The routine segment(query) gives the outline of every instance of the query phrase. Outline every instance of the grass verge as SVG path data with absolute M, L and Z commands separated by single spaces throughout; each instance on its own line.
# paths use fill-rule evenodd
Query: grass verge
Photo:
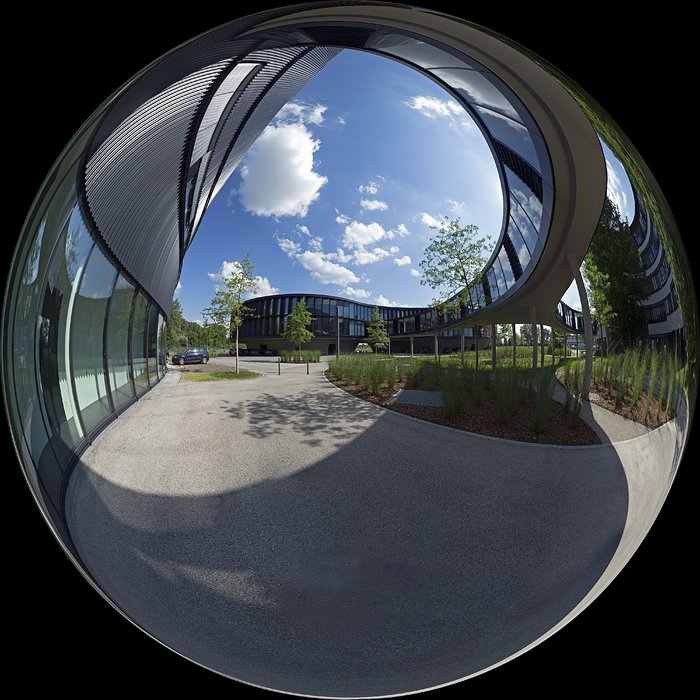
M 262 375 L 260 373 L 248 370 L 241 370 L 238 375 L 233 371 L 220 371 L 204 373 L 197 373 L 181 372 L 181 381 L 198 382 L 228 380 L 239 380 L 256 378 Z

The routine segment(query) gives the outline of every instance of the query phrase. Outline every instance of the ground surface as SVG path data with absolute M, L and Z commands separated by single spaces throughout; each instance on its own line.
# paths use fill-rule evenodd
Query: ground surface
M 546 633 L 581 601 L 609 564 L 624 530 L 628 499 L 625 475 L 613 446 L 559 447 L 501 441 L 416 420 L 359 400 L 331 385 L 322 375 L 325 365 L 284 365 L 278 377 L 276 363 L 242 359 L 241 366 L 264 373 L 258 380 L 242 382 L 183 383 L 176 370 L 107 429 L 75 468 L 66 501 L 70 531 L 87 568 L 115 603 L 153 636 L 192 659 L 231 676 L 281 690 L 317 695 L 364 696 L 406 692 L 462 678 L 508 657 Z

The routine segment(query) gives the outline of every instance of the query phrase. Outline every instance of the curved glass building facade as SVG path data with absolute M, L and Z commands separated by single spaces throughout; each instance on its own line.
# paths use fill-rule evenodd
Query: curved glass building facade
M 106 596 L 110 594 L 83 562 L 67 524 L 66 495 L 73 472 L 97 436 L 164 378 L 166 324 L 184 260 L 211 202 L 275 114 L 342 49 L 363 50 L 409 66 L 440 85 L 471 116 L 487 142 L 499 173 L 503 197 L 502 227 L 480 282 L 460 304 L 452 317 L 430 308 L 378 307 L 397 351 L 454 350 L 473 328 L 484 328 L 470 343 L 489 344 L 492 324 L 545 324 L 586 335 L 588 376 L 593 347 L 589 308 L 577 312 L 561 300 L 574 279 L 583 290 L 580 269 L 604 207 L 608 177 L 601 140 L 618 156 L 632 183 L 637 209 L 631 230 L 650 289 L 644 304 L 648 340 L 679 348 L 685 367 L 679 414 L 658 434 L 655 450 L 639 449 L 629 489 L 622 471 L 615 472 L 628 503 L 623 504 L 624 545 L 612 551 L 603 575 L 559 610 L 556 624 L 533 636 L 529 630 L 491 663 L 502 663 L 534 645 L 581 611 L 617 575 L 643 538 L 666 497 L 686 444 L 697 392 L 698 312 L 689 263 L 667 204 L 649 170 L 610 118 L 565 76 L 523 48 L 480 27 L 430 10 L 358 0 L 346 3 L 318 2 L 268 10 L 222 25 L 179 46 L 140 71 L 94 112 L 60 155 L 32 205 L 14 251 L 2 309 L 2 387 L 9 427 L 24 475 L 48 524 L 80 571 Z M 303 295 L 312 314 L 313 347 L 327 354 L 351 351 L 364 336 L 375 305 L 316 293 Z M 240 331 L 241 341 L 265 350 L 291 347 L 282 337 L 287 316 L 302 295 L 280 294 L 248 301 L 253 314 Z M 180 550 L 168 548 L 186 510 L 194 522 L 187 534 L 200 534 L 221 511 L 221 497 L 208 489 L 193 509 L 185 483 L 173 519 L 154 541 L 176 561 Z M 248 571 L 248 559 L 230 571 L 246 606 L 242 616 L 267 615 L 274 607 Z M 265 397 L 249 404 L 248 416 L 273 418 L 251 437 L 271 436 L 300 405 L 286 395 L 271 411 Z M 201 658 L 178 637 L 159 636 L 143 618 L 142 600 L 129 609 L 119 596 L 111 596 L 124 615 L 169 647 L 191 658 Z M 158 512 L 152 505 L 162 494 L 126 489 L 142 513 Z M 267 499 L 277 478 L 262 464 L 255 487 Z M 284 483 L 292 494 L 315 494 L 299 472 Z M 215 648 L 211 668 L 234 677 L 248 677 L 222 662 Z M 237 506 L 248 492 L 236 482 L 225 495 Z M 114 484 L 110 474 L 95 486 L 96 499 Z M 454 681 L 461 673 L 456 662 L 439 680 Z M 310 454 L 318 447 L 307 435 L 314 427 L 310 420 L 303 427 Z M 304 406 L 326 407 L 309 392 L 302 397 Z M 195 582 L 201 561 L 194 556 L 187 574 Z M 297 688 L 275 677 L 266 685 L 284 690 Z M 171 561 L 164 554 L 157 564 L 172 579 Z M 232 231 L 232 240 L 245 252 L 244 231 Z M 111 549 L 109 556 L 139 551 L 137 546 Z M 449 605 L 438 626 L 450 627 Z M 129 533 L 153 534 L 136 523 Z M 376 444 L 365 459 L 374 468 Z M 357 456 L 349 450 L 343 473 Z M 328 590 L 345 575 L 333 573 Z M 267 628 L 263 617 L 253 637 Z M 395 671 L 386 685 L 393 694 Z M 339 497 L 324 512 L 333 513 Z
M 252 299 L 246 302 L 250 315 L 244 320 L 240 330 L 240 342 L 245 343 L 249 349 L 257 349 L 261 351 L 291 349 L 291 344 L 281 336 L 286 329 L 287 317 L 302 299 L 312 315 L 312 321 L 308 328 L 314 335 L 314 339 L 304 346 L 310 349 L 318 350 L 323 354 L 335 354 L 337 349 L 342 353 L 352 352 L 367 335 L 367 325 L 372 321 L 375 306 L 390 337 L 393 351 L 428 353 L 459 349 L 459 333 L 469 338 L 466 349 L 474 348 L 474 330 L 471 326 L 459 329 L 441 330 L 448 322 L 446 315 L 441 323 L 436 323 L 435 310 L 427 307 L 391 307 L 369 304 L 341 297 L 321 295 L 278 294 Z M 487 330 L 478 328 L 479 347 L 490 344 L 490 336 Z M 438 339 L 437 348 L 433 342 L 433 335 Z M 414 348 L 411 337 L 417 338 Z M 423 342 L 417 341 L 422 336 Z

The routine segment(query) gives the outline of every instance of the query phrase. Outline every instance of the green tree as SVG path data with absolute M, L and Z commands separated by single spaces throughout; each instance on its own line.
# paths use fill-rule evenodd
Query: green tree
M 384 344 L 385 346 L 389 341 L 389 336 L 387 332 L 385 323 L 381 318 L 377 305 L 374 306 L 372 321 L 366 326 L 366 339 L 369 344 L 374 346 L 376 353 L 378 345 Z
M 627 346 L 631 346 L 643 330 L 644 318 L 640 304 L 648 295 L 648 289 L 639 253 L 631 235 L 628 222 L 622 220 L 617 206 L 606 198 L 598 225 L 583 263 L 583 271 L 586 278 L 590 299 L 595 319 L 606 331 L 608 337 Z
M 173 299 L 170 316 L 168 321 L 167 328 L 166 344 L 169 350 L 173 350 L 179 346 L 187 344 L 187 339 L 184 330 L 184 326 L 185 320 L 183 316 L 181 302 L 177 299 Z
M 429 227 L 438 232 L 431 240 L 424 252 L 424 258 L 419 264 L 423 272 L 420 283 L 436 291 L 438 297 L 432 302 L 438 314 L 458 319 L 465 315 L 473 315 L 484 303 L 483 283 L 488 237 L 478 237 L 478 227 L 474 225 L 461 226 L 459 218 L 451 220 L 446 216 L 440 226 Z M 474 328 L 474 338 L 478 335 L 476 322 Z
M 522 324 L 520 330 L 520 336 L 521 342 L 525 345 L 532 345 L 533 339 L 532 324 Z
M 244 297 L 256 292 L 258 284 L 254 274 L 254 266 L 248 253 L 241 261 L 233 263 L 230 272 L 222 276 L 222 284 L 215 293 L 210 306 L 202 311 L 202 315 L 216 324 L 220 324 L 227 329 L 228 336 L 234 344 L 236 350 L 235 361 L 235 372 L 239 375 L 239 331 L 243 321 L 253 313 L 251 309 L 245 305 Z
M 512 328 L 511 324 L 497 324 L 496 330 L 497 340 L 498 344 L 503 346 L 512 344 Z
M 303 344 L 310 342 L 313 338 L 313 332 L 308 329 L 313 319 L 311 312 L 307 309 L 305 298 L 302 297 L 287 316 L 285 330 L 280 334 L 297 348 L 300 352 Z

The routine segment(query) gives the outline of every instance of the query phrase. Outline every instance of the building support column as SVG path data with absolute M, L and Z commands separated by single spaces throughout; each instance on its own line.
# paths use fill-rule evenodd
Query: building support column
M 492 345 L 491 349 L 492 359 L 492 370 L 496 370 L 497 358 L 497 342 L 496 323 L 492 324 L 491 323 Z
M 543 324 L 540 324 L 540 366 L 544 368 L 545 362 L 545 343 L 544 328 Z
M 410 357 L 413 358 L 414 356 L 414 337 L 412 336 L 410 336 Z
M 592 324 L 589 304 L 586 289 L 579 268 L 575 263 L 570 254 L 567 254 L 567 258 L 576 283 L 582 307 L 583 320 L 584 326 L 585 354 L 584 374 L 582 392 L 582 400 L 589 400 L 590 387 L 592 375 L 593 359 L 593 337 Z
M 516 323 L 511 324 L 512 330 L 512 340 L 513 358 L 512 363 L 513 367 L 517 367 L 517 348 L 516 327 Z
M 436 333 L 434 336 L 434 356 L 437 358 L 439 354 L 438 347 L 438 336 Z
M 538 351 L 537 353 L 538 339 L 537 341 L 538 332 L 535 307 L 531 307 L 531 315 L 532 337 L 533 348 L 532 353 L 532 368 L 535 369 L 537 368 L 537 359 Z

